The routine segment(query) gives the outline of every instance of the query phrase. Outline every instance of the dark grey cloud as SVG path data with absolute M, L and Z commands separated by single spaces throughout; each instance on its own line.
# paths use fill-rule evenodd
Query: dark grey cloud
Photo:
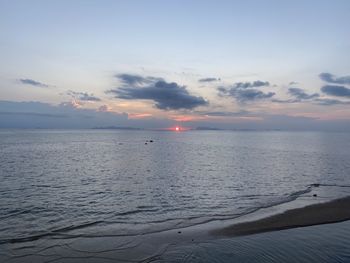
M 311 94 L 306 93 L 305 90 L 298 88 L 292 87 L 288 89 L 288 92 L 293 98 L 285 100 L 273 99 L 272 102 L 283 103 L 295 103 L 300 102 L 307 101 L 313 104 L 326 106 L 337 105 L 345 105 L 350 103 L 346 101 L 324 98 L 322 98 L 319 93 L 315 93 Z M 331 85 L 326 85 L 321 88 L 322 92 L 328 95 L 336 96 L 341 97 L 350 97 L 350 89 L 343 86 Z M 330 73 L 323 73 L 319 76 L 326 76 Z
M 247 89 L 243 90 L 237 90 L 231 93 L 234 97 L 235 97 L 240 101 L 247 101 L 265 99 L 270 98 L 274 96 L 276 94 L 273 92 L 269 92 L 265 93 L 259 90 L 253 89 Z
M 240 88 L 232 87 L 230 88 L 220 87 L 218 88 L 219 94 L 219 96 L 234 97 L 237 101 L 242 102 L 252 101 L 270 98 L 274 96 L 276 94 L 273 92 L 269 92 L 265 93 L 259 90 L 250 88 Z
M 230 89 L 231 88 L 227 88 L 225 87 L 221 86 L 217 88 L 218 92 L 219 92 L 219 96 L 224 96 L 228 94 Z
M 197 81 L 202 83 L 206 82 L 214 82 L 222 80 L 219 78 L 210 77 L 208 78 L 202 78 Z
M 169 83 L 159 78 L 151 77 L 146 77 L 146 78 L 139 76 L 126 74 L 116 75 L 124 83 L 121 87 L 107 91 L 107 93 L 112 93 L 117 98 L 128 100 L 150 100 L 155 102 L 155 105 L 158 109 L 167 110 L 192 109 L 199 106 L 207 105 L 208 103 L 205 99 L 199 96 L 191 95 L 188 91 L 185 86 L 181 86 L 174 82 Z
M 30 85 L 38 87 L 49 87 L 49 85 L 44 83 L 39 82 L 31 79 L 19 79 L 19 81 L 23 84 Z
M 350 89 L 343 86 L 337 85 L 326 85 L 321 88 L 321 90 L 322 92 L 328 95 L 342 97 L 350 97 Z
M 85 101 L 96 102 L 101 101 L 101 99 L 95 96 L 91 93 L 91 94 L 86 93 L 88 92 L 77 92 L 69 90 L 67 93 L 69 95 L 76 99 L 80 100 L 81 101 Z
M 263 87 L 270 86 L 270 83 L 268 81 L 264 81 L 256 80 L 258 81 L 248 82 L 237 82 L 233 84 L 234 85 L 228 87 L 224 87 L 222 86 L 217 88 L 218 91 L 218 95 L 222 97 L 232 97 L 236 99 L 237 101 L 241 102 L 245 102 L 258 100 L 270 98 L 274 96 L 276 94 L 273 92 L 268 92 L 266 93 L 257 89 L 258 88 Z
M 325 106 L 340 105 L 346 105 L 350 104 L 350 101 L 344 101 L 333 99 L 323 98 L 319 98 L 319 96 L 315 96 L 309 100 L 306 99 L 308 102 L 313 104 Z M 296 103 L 305 101 L 305 99 L 300 99 L 295 98 L 291 99 L 283 100 L 277 99 L 273 99 L 272 102 L 281 103 Z
M 313 99 L 319 97 L 319 95 L 318 93 L 308 94 L 302 89 L 298 88 L 289 88 L 288 91 L 289 94 L 296 98 L 297 101 L 308 100 Z
M 318 93 L 308 94 L 304 89 L 292 87 L 293 88 L 289 88 L 288 91 L 289 95 L 291 95 L 291 98 L 286 100 L 274 99 L 273 98 L 272 102 L 283 103 L 296 103 L 303 102 L 307 101 L 312 103 L 316 101 L 316 100 L 320 100 L 321 102 L 321 99 L 317 99 L 321 96 Z M 322 103 L 318 103 L 316 104 L 320 104 Z
M 269 86 L 271 84 L 267 81 L 263 81 L 257 80 L 258 81 L 250 82 L 237 82 L 233 84 L 232 88 L 239 89 L 253 88 Z
M 293 85 L 297 85 L 299 83 L 295 81 L 291 81 L 288 85 L 292 86 Z
M 330 73 L 320 73 L 319 76 L 322 80 L 329 83 L 338 84 L 350 84 L 350 76 L 347 76 L 337 77 Z
M 153 83 L 157 81 L 161 81 L 164 79 L 160 78 L 154 77 L 149 76 L 145 77 L 137 75 L 129 74 L 116 74 L 115 77 L 118 78 L 121 83 L 126 86 L 134 86 Z

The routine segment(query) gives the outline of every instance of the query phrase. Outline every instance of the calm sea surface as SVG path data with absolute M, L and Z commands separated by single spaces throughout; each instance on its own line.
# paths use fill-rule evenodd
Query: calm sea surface
M 320 184 L 317 199 L 331 199 L 350 194 L 350 133 L 294 132 L 247 132 L 201 131 L 174 132 L 156 131 L 82 130 L 0 130 L 0 245 L 43 239 L 57 238 L 63 235 L 73 236 L 132 236 L 200 224 L 213 220 L 234 218 L 261 208 L 292 201 L 302 195 L 306 198 L 314 198 L 311 193 L 316 184 Z

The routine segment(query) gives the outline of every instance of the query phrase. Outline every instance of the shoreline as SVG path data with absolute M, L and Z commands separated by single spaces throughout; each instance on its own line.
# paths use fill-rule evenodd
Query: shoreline
M 350 197 L 340 198 L 329 202 L 310 205 L 305 207 L 292 209 L 279 214 L 277 214 L 260 219 L 234 224 L 218 229 L 210 231 L 210 234 L 217 236 L 231 237 L 249 235 L 267 232 L 317 225 L 336 223 L 350 220 Z
M 116 261 L 121 262 L 149 262 L 155 259 L 169 258 L 182 257 L 193 250 L 198 248 L 200 244 L 204 246 L 208 245 L 220 251 L 226 247 L 228 241 L 231 245 L 229 250 L 236 251 L 238 246 L 250 251 L 249 256 L 254 255 L 255 262 L 262 262 L 260 252 L 256 250 L 256 244 L 261 245 L 261 251 L 269 251 L 271 243 L 275 246 L 281 244 L 280 250 L 286 254 L 275 254 L 276 257 L 283 256 L 279 262 L 285 262 L 285 256 L 294 253 L 285 244 L 289 244 L 290 240 L 297 242 L 307 242 L 315 245 L 316 250 L 318 254 L 317 242 L 324 241 L 328 244 L 328 231 L 334 233 L 333 243 L 339 241 L 342 245 L 348 236 L 343 234 L 342 227 L 330 224 L 350 220 L 350 196 L 347 197 L 287 210 L 278 214 L 269 214 L 254 220 L 254 216 L 250 215 L 251 221 L 244 220 L 235 223 L 218 221 L 187 227 L 168 230 L 143 235 L 129 236 L 97 236 L 93 237 L 81 235 L 73 236 L 63 236 L 59 238 L 48 238 L 45 242 L 38 240 L 33 240 L 26 242 L 0 244 L 0 246 L 6 253 L 0 254 L 0 260 L 7 261 L 16 259 L 20 262 L 30 261 L 37 262 L 64 260 L 69 258 L 78 262 L 84 262 L 88 259 L 104 262 Z M 320 228 L 312 229 L 308 226 L 328 224 L 320 229 L 325 229 L 324 234 L 318 232 Z M 242 258 L 237 254 L 232 254 L 225 262 L 231 262 L 232 256 L 238 256 L 237 261 L 248 256 L 242 253 Z M 272 232 L 268 234 L 257 235 L 247 238 L 239 236 L 251 235 L 266 232 Z M 212 261 L 210 257 L 199 250 L 198 256 L 207 257 Z M 276 230 L 292 229 L 288 234 Z M 226 252 L 218 252 L 217 256 L 224 256 Z M 346 223 L 346 231 L 350 231 L 349 223 Z M 301 231 L 298 227 L 307 227 Z

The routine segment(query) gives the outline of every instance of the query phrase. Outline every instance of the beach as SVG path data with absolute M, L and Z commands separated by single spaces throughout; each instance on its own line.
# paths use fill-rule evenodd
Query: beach
M 343 263 L 350 254 L 348 250 L 350 243 L 348 236 L 350 232 L 350 196 L 332 201 L 289 210 L 282 213 L 257 220 L 240 223 L 223 228 L 218 228 L 221 221 L 188 227 L 135 236 L 83 236 L 79 238 L 68 234 L 50 242 L 51 246 L 47 247 L 45 239 L 19 242 L 14 242 L 5 246 L 12 254 L 4 253 L 0 254 L 0 259 L 12 262 L 109 262 L 113 261 L 120 262 L 213 262 L 229 262 L 233 259 L 246 262 L 337 262 L 340 258 Z
M 350 244 L 349 236 L 350 234 L 350 221 L 345 221 L 340 223 L 317 225 L 299 228 L 293 228 L 285 230 L 268 232 L 243 236 L 229 237 L 205 242 L 198 244 L 192 244 L 169 248 L 160 258 L 151 262 L 203 262 L 207 263 L 214 262 L 238 262 L 261 263 L 281 262 L 288 263 L 326 263 L 349 262 L 350 258 L 349 248 Z
M 211 232 L 215 235 L 230 236 L 235 236 L 246 235 L 279 230 L 323 224 L 335 223 L 345 221 L 350 219 L 350 197 L 334 200 L 330 202 L 312 205 L 305 207 L 289 210 L 283 213 L 254 221 L 248 222 L 240 223 Z

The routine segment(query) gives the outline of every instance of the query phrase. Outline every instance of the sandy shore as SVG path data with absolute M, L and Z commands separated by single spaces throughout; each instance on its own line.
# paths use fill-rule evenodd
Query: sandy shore
M 335 258 L 341 258 L 338 262 L 346 262 L 349 250 L 350 221 L 339 224 L 332 224 L 301 229 L 296 228 L 307 226 L 338 222 L 350 219 L 350 197 L 330 202 L 303 207 L 253 221 L 240 223 L 218 229 L 218 225 L 223 223 L 220 221 L 203 225 L 199 225 L 178 229 L 174 229 L 142 235 L 130 236 L 90 236 L 58 235 L 54 237 L 49 236 L 44 240 L 30 240 L 23 242 L 0 244 L 0 262 L 46 262 L 50 261 L 65 262 L 152 262 L 182 262 L 186 259 L 191 262 L 212 262 L 216 261 L 225 262 L 304 262 L 306 254 L 313 259 L 308 262 L 331 262 Z M 288 231 L 274 232 L 247 237 L 243 235 L 286 229 L 295 228 Z M 239 237 L 222 239 L 221 237 L 228 237 L 241 236 Z M 320 243 L 324 249 L 320 252 Z
M 347 197 L 326 203 L 317 204 L 286 211 L 286 212 L 269 217 L 253 221 L 235 224 L 218 230 L 211 231 L 212 234 L 222 236 L 239 236 L 252 234 L 273 231 L 301 227 L 323 224 L 340 222 L 350 220 L 350 197 Z

